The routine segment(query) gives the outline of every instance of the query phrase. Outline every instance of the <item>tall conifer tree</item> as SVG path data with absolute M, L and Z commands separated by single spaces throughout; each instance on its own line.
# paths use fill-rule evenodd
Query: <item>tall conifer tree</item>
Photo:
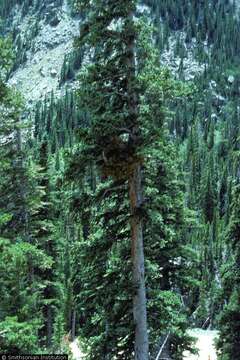
M 89 46 L 89 51 L 94 51 L 93 62 L 88 68 L 81 81 L 81 95 L 91 114 L 91 123 L 88 129 L 88 148 L 93 158 L 97 163 L 102 173 L 118 180 L 123 179 L 129 183 L 129 202 L 131 210 L 131 218 L 133 281 L 134 292 L 133 301 L 133 309 L 135 332 L 135 359 L 142 360 L 148 359 L 148 343 L 145 282 L 144 277 L 144 260 L 142 220 L 141 209 L 143 204 L 142 185 L 142 160 L 138 153 L 141 140 L 139 117 L 139 96 L 137 87 L 136 50 L 137 33 L 134 18 L 136 10 L 136 0 L 120 1 L 96 1 L 92 2 L 84 0 L 78 2 L 80 6 L 86 13 L 86 19 L 81 28 L 80 43 Z

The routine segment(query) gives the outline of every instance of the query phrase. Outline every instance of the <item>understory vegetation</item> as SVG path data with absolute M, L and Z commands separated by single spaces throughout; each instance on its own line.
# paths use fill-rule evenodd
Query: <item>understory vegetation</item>
M 42 101 L 38 101 L 30 111 L 24 102 L 24 96 L 8 85 L 8 80 L 26 61 L 38 32 L 38 22 L 33 20 L 28 39 L 23 39 L 17 29 L 8 30 L 13 8 L 17 5 L 23 16 L 43 11 L 45 1 L 0 1 L 0 113 L 0 353 L 60 353 L 65 351 L 64 339 L 71 340 L 78 336 L 88 360 L 134 359 L 139 360 L 155 359 L 163 343 L 166 358 L 182 360 L 184 350 L 195 348 L 187 329 L 194 327 L 219 329 L 220 335 L 217 345 L 219 360 L 238 360 L 240 348 L 240 114 L 239 38 L 240 22 L 237 1 L 223 0 L 167 0 L 69 1 L 73 16 L 80 17 L 80 32 L 74 43 L 74 50 L 65 56 L 59 79 L 59 87 L 64 95 L 58 96 L 53 92 Z M 70 85 L 77 79 L 74 91 Z

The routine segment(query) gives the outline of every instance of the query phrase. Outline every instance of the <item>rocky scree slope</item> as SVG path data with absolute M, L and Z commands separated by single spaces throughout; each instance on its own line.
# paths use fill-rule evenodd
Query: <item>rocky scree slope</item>
M 8 30 L 12 32 L 15 39 L 16 52 L 18 56 L 15 68 L 9 79 L 9 84 L 17 88 L 25 98 L 27 105 L 31 107 L 39 100 L 43 99 L 53 91 L 58 96 L 65 92 L 64 88 L 59 86 L 60 76 L 61 69 L 64 61 L 64 57 L 73 50 L 73 38 L 79 33 L 79 19 L 72 16 L 70 7 L 68 5 L 67 0 L 61 1 L 47 0 L 39 1 L 24 14 L 24 7 L 19 5 L 15 6 L 8 21 Z
M 64 60 L 64 56 L 70 53 L 73 49 L 73 39 L 79 32 L 79 18 L 73 17 L 71 9 L 69 5 L 69 0 L 34 0 L 32 5 L 26 8 L 24 4 L 15 6 L 12 11 L 7 23 L 7 29 L 13 33 L 15 45 L 17 49 L 17 60 L 14 67 L 14 71 L 11 75 L 9 84 L 17 87 L 22 93 L 28 102 L 31 103 L 43 98 L 53 90 L 57 95 L 62 93 L 59 88 L 60 73 Z M 198 60 L 195 55 L 195 51 L 199 45 L 196 39 L 192 39 L 191 43 L 183 46 L 184 55 L 182 60 L 177 50 L 178 43 L 184 44 L 183 40 L 186 36 L 185 31 L 173 31 L 169 38 L 167 46 L 162 51 L 161 58 L 162 64 L 167 65 L 176 76 L 180 76 L 186 80 L 192 80 L 203 73 L 205 69 L 205 65 Z M 151 14 L 147 5 L 140 5 L 138 11 L 148 17 L 156 15 Z M 206 40 L 204 46 L 206 53 L 208 52 L 208 46 Z M 216 97 L 216 101 L 223 101 L 223 99 Z M 236 6 L 240 6 L 240 1 L 236 1 Z M 230 78 L 229 82 L 230 84 L 235 80 Z M 159 22 L 164 26 L 164 20 Z M 209 83 L 210 88 L 215 85 Z
M 73 51 L 73 39 L 79 32 L 79 18 L 72 16 L 72 12 L 67 0 L 35 0 L 34 4 L 27 9 L 22 5 L 15 5 L 8 20 L 8 31 L 13 33 L 17 56 L 17 60 L 9 80 L 10 85 L 17 88 L 25 98 L 28 107 L 32 107 L 37 101 L 42 100 L 52 92 L 58 97 L 64 94 L 65 90 L 65 86 L 60 86 L 60 76 L 65 57 Z M 172 34 L 169 39 L 168 46 L 162 53 L 161 60 L 164 65 L 168 66 L 173 73 L 178 76 L 180 70 L 186 80 L 193 80 L 195 76 L 201 74 L 204 70 L 204 66 L 197 61 L 194 57 L 194 44 L 186 50 L 186 56 L 182 64 L 180 58 L 175 52 L 176 44 L 179 38 L 184 38 L 184 32 L 177 32 Z M 139 6 L 139 13 L 150 16 L 150 12 L 147 6 Z M 73 82 L 69 87 L 74 87 Z

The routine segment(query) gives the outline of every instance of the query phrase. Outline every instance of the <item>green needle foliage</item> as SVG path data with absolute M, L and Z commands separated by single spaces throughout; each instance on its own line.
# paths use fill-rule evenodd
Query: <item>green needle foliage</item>
M 63 1 L 0 0 L 0 33 L 5 37 L 0 40 L 0 352 L 26 353 L 65 352 L 69 341 L 78 335 L 88 359 L 121 359 L 148 358 L 148 345 L 151 359 L 155 359 L 167 335 L 168 341 L 161 356 L 181 360 L 183 351 L 191 345 L 186 329 L 192 327 L 219 329 L 218 351 L 220 360 L 236 360 L 239 353 L 239 200 L 240 111 L 239 42 L 240 21 L 237 1 L 224 0 L 127 0 L 67 0 L 72 12 L 63 14 L 62 23 L 68 15 L 80 20 L 80 35 L 76 38 L 74 50 L 65 54 L 59 78 L 59 89 L 35 104 L 29 112 L 22 100 L 26 94 L 19 94 L 7 85 L 7 80 L 21 66 L 28 66 L 32 55 L 37 49 L 34 45 L 35 37 L 40 40 L 56 7 L 63 6 Z M 133 272 L 134 253 L 131 240 L 143 240 L 145 275 L 136 280 L 137 271 Z M 140 299 L 140 288 L 143 311 L 136 312 L 133 303 Z M 30 25 L 24 35 L 25 22 Z M 138 258 L 143 263 L 143 250 Z M 136 326 L 141 319 L 145 326 Z M 147 332 L 145 318 L 145 308 L 147 312 Z M 171 68 L 162 66 L 167 62 Z
M 239 218 L 240 214 L 239 210 L 240 190 L 239 183 L 234 188 L 232 207 L 232 213 L 226 235 L 226 239 L 229 251 L 226 265 L 223 268 L 223 277 L 225 305 L 221 314 L 219 322 L 220 326 L 220 337 L 218 342 L 219 358 L 223 360 L 237 359 L 240 348 L 239 343 L 240 309 L 240 291 L 239 287 L 240 273 L 240 254 L 239 239 L 240 233 Z
M 137 46 L 139 55 L 138 61 L 141 66 L 136 69 L 137 75 L 134 81 L 139 100 L 138 107 L 138 117 L 130 112 L 129 99 L 126 76 L 127 70 L 124 58 L 129 55 L 122 39 L 129 30 L 127 20 L 116 21 L 128 14 L 128 7 L 119 6 L 110 2 L 104 9 L 105 15 L 101 17 L 102 3 L 96 5 L 98 11 L 88 18 L 92 28 L 84 32 L 90 46 L 98 44 L 92 63 L 81 74 L 80 81 L 79 102 L 89 113 L 89 125 L 80 131 L 80 142 L 75 148 L 67 174 L 68 178 L 80 192 L 77 199 L 73 196 L 72 209 L 82 219 L 83 235 L 79 250 L 81 268 L 77 278 L 80 283 L 77 304 L 82 315 L 81 324 L 81 333 L 89 359 L 116 358 L 132 359 L 134 351 L 134 325 L 132 313 L 132 299 L 136 290 L 133 285 L 131 268 L 132 264 L 129 220 L 131 216 L 128 201 L 128 178 L 135 163 L 141 161 L 143 165 L 144 204 L 137 210 L 143 221 L 146 264 L 147 298 L 148 298 L 150 353 L 155 353 L 163 336 L 172 333 L 168 351 L 176 359 L 181 358 L 183 349 L 189 346 L 189 340 L 186 334 L 186 320 L 183 315 L 179 317 L 179 322 L 174 321 L 175 315 L 183 311 L 177 283 L 182 282 L 181 288 L 188 286 L 184 273 L 186 266 L 187 257 L 182 236 L 184 229 L 183 221 L 184 213 L 180 174 L 176 171 L 177 165 L 174 161 L 174 149 L 169 136 L 164 127 L 166 119 L 166 101 L 172 102 L 177 97 L 189 94 L 190 90 L 172 78 L 169 72 L 159 66 L 157 55 L 149 43 L 149 30 L 144 26 Z M 138 131 L 143 135 L 132 134 L 137 124 L 138 120 Z M 107 30 L 115 20 L 117 28 Z M 94 16 L 99 20 L 99 27 L 92 27 L 97 22 Z M 79 177 L 86 179 L 77 186 Z M 145 24 L 140 24 L 135 28 L 139 30 Z M 113 179 L 107 181 L 109 174 Z M 95 186 L 91 186 L 95 177 Z M 86 193 L 87 183 L 90 188 Z

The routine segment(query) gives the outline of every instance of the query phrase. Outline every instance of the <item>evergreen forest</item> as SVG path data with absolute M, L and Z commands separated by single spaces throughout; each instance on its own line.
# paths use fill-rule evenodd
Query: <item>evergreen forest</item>
M 240 0 L 0 0 L 0 354 L 68 354 L 70 360 L 240 360 L 240 33 Z M 198 354 L 198 339 L 205 339 L 205 357 Z M 214 334 L 212 343 L 213 355 L 207 341 Z

